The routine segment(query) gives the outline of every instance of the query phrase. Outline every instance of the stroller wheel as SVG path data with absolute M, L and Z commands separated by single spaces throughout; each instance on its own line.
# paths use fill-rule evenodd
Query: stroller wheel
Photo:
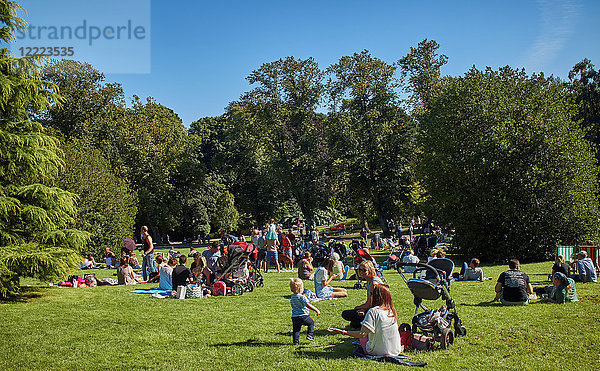
M 362 289 L 363 287 L 361 283 L 357 283 L 354 285 L 354 289 Z
M 264 286 L 264 282 L 262 278 L 260 278 L 257 282 L 256 280 L 255 287 L 262 287 Z
M 460 319 L 457 319 L 454 325 L 454 330 L 456 334 L 456 336 L 466 336 L 467 331 L 465 327 Z
M 235 283 L 231 289 L 231 295 L 235 296 L 239 296 L 243 294 L 244 290 L 243 286 L 240 284 Z
M 444 328 L 442 329 L 441 330 L 441 337 L 440 341 L 442 350 L 443 349 L 448 349 L 454 342 L 454 334 L 450 328 Z
M 254 289 L 255 285 L 253 281 L 249 280 L 248 280 L 245 286 L 245 290 L 249 292 L 252 292 Z

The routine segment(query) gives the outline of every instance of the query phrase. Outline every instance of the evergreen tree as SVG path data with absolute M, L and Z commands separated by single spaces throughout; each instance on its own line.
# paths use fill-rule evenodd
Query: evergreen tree
M 38 111 L 56 102 L 55 87 L 41 79 L 39 60 L 25 58 L 15 59 L 5 46 L 0 51 L 0 297 L 18 292 L 19 277 L 32 277 L 44 280 L 54 279 L 67 274 L 77 263 L 78 255 L 75 248 L 84 243 L 89 234 L 72 228 L 76 212 L 76 196 L 52 185 L 63 163 L 60 156 L 58 140 L 46 133 L 40 123 L 29 121 L 29 110 Z M 12 1 L 0 1 L 0 19 L 4 25 L 0 30 L 0 42 L 7 43 L 14 39 L 15 30 L 25 28 L 25 22 L 16 15 L 18 4 Z

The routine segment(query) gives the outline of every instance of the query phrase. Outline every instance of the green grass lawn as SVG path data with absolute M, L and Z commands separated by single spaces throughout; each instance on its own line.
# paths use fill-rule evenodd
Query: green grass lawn
M 315 342 L 308 342 L 301 336 L 300 346 L 292 346 L 288 279 L 296 273 L 267 273 L 265 277 L 265 286 L 240 297 L 210 297 L 199 300 L 154 299 L 149 296 L 130 293 L 134 288 L 150 288 L 158 285 L 122 286 L 72 289 L 52 287 L 33 282 L 24 282 L 32 285 L 19 300 L 0 303 L 0 365 L 5 369 L 108 369 L 205 369 L 209 370 L 248 369 L 312 370 L 395 369 L 402 366 L 351 359 L 352 339 L 328 334 L 325 330 L 329 326 L 346 327 L 346 322 L 339 316 L 342 311 L 365 301 L 365 291 L 352 289 L 354 281 L 342 282 L 336 285 L 349 288 L 349 298 L 316 303 L 323 315 L 314 318 L 316 325 Z M 492 276 L 494 280 L 477 283 L 453 283 L 451 289 L 458 311 L 468 331 L 467 337 L 457 338 L 455 345 L 447 351 L 421 352 L 407 352 L 411 360 L 427 362 L 432 369 L 542 369 L 587 370 L 600 369 L 599 351 L 600 329 L 600 284 L 576 284 L 580 302 L 561 305 L 534 302 L 526 307 L 505 307 L 487 302 L 494 296 L 493 285 L 505 266 L 483 266 L 485 276 Z M 410 322 L 413 312 L 412 296 L 396 271 L 386 271 L 400 321 Z M 548 284 L 545 280 L 552 263 L 525 264 L 522 269 L 529 274 L 534 286 Z M 112 276 L 113 270 L 97 270 L 98 277 Z M 443 304 L 438 300 L 432 306 Z

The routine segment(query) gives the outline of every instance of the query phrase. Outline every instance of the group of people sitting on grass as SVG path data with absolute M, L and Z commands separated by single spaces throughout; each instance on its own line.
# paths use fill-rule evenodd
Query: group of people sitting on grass
M 335 328 L 329 328 L 326 330 L 333 334 L 341 334 L 360 339 L 361 348 L 364 354 L 390 356 L 398 356 L 403 350 L 398 325 L 398 319 L 389 288 L 377 277 L 374 265 L 369 261 L 364 261 L 359 265 L 358 273 L 367 283 L 367 299 L 365 303 L 342 313 L 342 317 L 350 321 L 350 326 L 359 330 L 351 331 Z M 290 283 L 291 294 L 290 301 L 292 312 L 293 344 L 298 345 L 302 325 L 308 326 L 307 335 L 307 340 L 312 341 L 314 337 L 314 322 L 309 314 L 309 310 L 314 310 L 318 316 L 320 312 L 303 293 L 303 281 L 299 278 L 291 278 Z M 332 261 L 326 261 L 323 266 L 316 270 L 323 268 L 329 273 Z M 334 295 L 339 291 L 331 290 L 332 297 L 337 297 L 348 296 L 345 291 L 339 296 Z M 322 276 L 318 276 L 315 272 L 315 287 Z M 325 281 L 320 284 L 325 286 Z
M 166 256 L 160 255 L 156 255 L 157 272 L 151 272 L 146 282 L 151 283 L 159 282 L 159 290 L 177 290 L 177 286 L 185 286 L 189 283 L 193 283 L 202 282 L 208 285 L 212 284 L 219 274 L 219 267 L 218 262 L 223 256 L 219 243 L 215 241 L 210 248 L 201 253 L 192 248 L 188 256 L 194 258 L 189 268 L 186 267 L 188 257 L 178 252 L 174 251 Z M 123 284 L 128 285 L 143 282 L 143 278 L 141 278 L 135 274 L 131 266 L 127 257 L 122 257 L 117 268 L 118 284 Z
M 398 329 L 397 315 L 388 288 L 377 275 L 375 267 L 371 261 L 365 260 L 358 267 L 357 273 L 366 283 L 367 300 L 353 309 L 343 310 L 342 316 L 356 332 L 333 328 L 326 329 L 333 334 L 342 334 L 361 339 L 361 346 L 364 353 L 372 355 L 393 356 L 398 355 L 403 350 Z M 578 301 L 575 285 L 575 281 L 588 282 L 596 282 L 596 272 L 585 251 L 577 253 L 578 261 L 573 263 L 579 273 L 575 276 L 569 276 L 569 265 L 564 262 L 564 257 L 559 256 L 552 270 L 551 280 L 552 285 L 533 289 L 528 275 L 520 270 L 520 262 L 516 259 L 510 260 L 508 264 L 509 269 L 501 273 L 495 285 L 496 295 L 492 302 L 498 301 L 504 305 L 527 305 L 536 294 L 540 296 L 542 301 L 561 304 Z M 335 277 L 333 270 L 333 260 L 327 259 L 317 270 L 313 268 L 310 253 L 306 253 L 299 264 L 298 277 L 290 280 L 290 288 L 293 293 L 290 300 L 292 311 L 293 343 L 298 345 L 301 326 L 308 325 L 307 340 L 313 340 L 314 328 L 314 321 L 310 318 L 309 311 L 314 310 L 318 316 L 319 311 L 304 294 L 303 280 L 313 279 L 318 298 L 334 298 L 347 296 L 347 291 L 342 288 L 334 288 L 329 285 Z M 485 279 L 478 259 L 473 258 L 468 265 L 464 263 L 460 272 L 454 279 L 469 281 L 481 281 Z M 435 251 L 428 261 L 445 258 L 443 251 Z M 418 262 L 418 258 L 409 252 L 407 256 L 410 262 Z

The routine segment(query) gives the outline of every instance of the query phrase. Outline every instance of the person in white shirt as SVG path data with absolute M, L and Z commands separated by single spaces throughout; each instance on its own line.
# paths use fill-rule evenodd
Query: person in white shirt
M 392 301 L 391 294 L 388 287 L 384 285 L 377 285 L 373 288 L 372 295 L 372 305 L 361 324 L 361 329 L 357 331 L 348 331 L 336 328 L 328 328 L 327 331 L 333 334 L 344 334 L 361 340 L 361 345 L 365 354 L 383 356 L 396 356 L 403 352 L 403 348 L 398 329 L 397 314 Z
M 420 261 L 418 257 L 414 255 L 414 251 L 413 250 L 409 250 L 407 255 L 404 256 L 402 260 L 405 263 L 419 263 L 419 261 Z M 405 266 L 403 270 L 407 273 L 413 273 L 416 269 L 416 267 L 412 266 Z

